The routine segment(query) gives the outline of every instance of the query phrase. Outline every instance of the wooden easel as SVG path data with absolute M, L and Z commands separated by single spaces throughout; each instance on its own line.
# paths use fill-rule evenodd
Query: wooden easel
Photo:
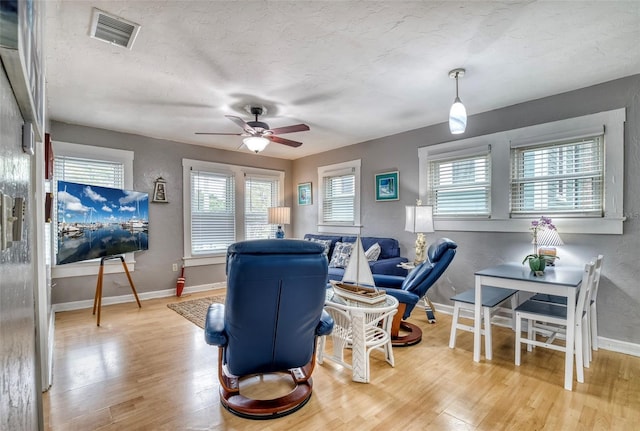
M 103 278 L 104 270 L 104 262 L 107 260 L 120 259 L 124 269 L 134 295 L 139 308 L 141 308 L 141 304 L 139 299 L 127 266 L 124 257 L 120 255 L 115 256 L 109 256 L 101 258 L 99 271 L 94 300 L 93 311 L 94 316 L 97 308 L 97 326 L 100 326 L 101 307 L 102 295 Z

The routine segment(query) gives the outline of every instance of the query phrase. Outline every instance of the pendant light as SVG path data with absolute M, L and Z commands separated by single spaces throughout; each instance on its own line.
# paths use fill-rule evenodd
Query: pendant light
M 465 132 L 467 121 L 467 117 L 466 110 L 458 95 L 458 78 L 463 77 L 465 73 L 465 69 L 461 68 L 450 70 L 449 77 L 456 79 L 456 96 L 453 104 L 451 107 L 449 115 L 449 122 L 450 132 L 453 134 L 461 134 Z

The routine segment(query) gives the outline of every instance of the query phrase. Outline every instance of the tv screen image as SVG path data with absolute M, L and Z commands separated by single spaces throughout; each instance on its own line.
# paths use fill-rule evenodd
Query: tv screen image
M 105 257 L 119 255 L 124 253 L 148 249 L 148 223 L 149 193 L 62 181 L 58 181 L 57 192 L 57 225 L 58 247 L 56 261 L 57 265 Z

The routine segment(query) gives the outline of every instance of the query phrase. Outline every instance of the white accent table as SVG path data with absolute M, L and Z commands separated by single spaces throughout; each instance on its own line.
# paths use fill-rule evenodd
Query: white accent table
M 393 316 L 397 313 L 398 300 L 390 295 L 385 295 L 385 301 L 374 305 L 344 299 L 334 294 L 333 289 L 328 288 L 325 305 L 325 309 L 334 319 L 334 329 L 332 333 L 333 350 L 332 354 L 324 355 L 326 337 L 320 337 L 318 352 L 318 363 L 322 364 L 325 357 L 352 370 L 352 380 L 356 382 L 368 383 L 370 379 L 369 357 L 372 350 L 382 351 L 385 355 L 385 360 L 394 367 L 394 360 L 390 333 Z M 344 360 L 344 348 L 352 348 L 352 358 L 351 365 Z

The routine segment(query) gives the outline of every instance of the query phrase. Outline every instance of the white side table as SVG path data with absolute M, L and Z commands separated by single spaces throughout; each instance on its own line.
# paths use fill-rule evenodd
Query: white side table
M 370 372 L 369 357 L 372 350 L 382 351 L 385 355 L 385 360 L 394 367 L 394 360 L 391 339 L 391 327 L 393 316 L 397 313 L 398 300 L 390 295 L 385 295 L 385 301 L 379 304 L 371 305 L 359 302 L 346 300 L 334 294 L 333 289 L 328 288 L 325 305 L 325 309 L 334 319 L 334 329 L 331 335 L 333 344 L 333 353 L 329 355 L 324 354 L 326 337 L 321 337 L 318 349 L 318 363 L 322 364 L 325 357 L 352 370 L 352 380 L 356 382 L 368 383 L 370 379 Z M 351 365 L 344 360 L 344 348 L 352 348 L 352 358 Z

